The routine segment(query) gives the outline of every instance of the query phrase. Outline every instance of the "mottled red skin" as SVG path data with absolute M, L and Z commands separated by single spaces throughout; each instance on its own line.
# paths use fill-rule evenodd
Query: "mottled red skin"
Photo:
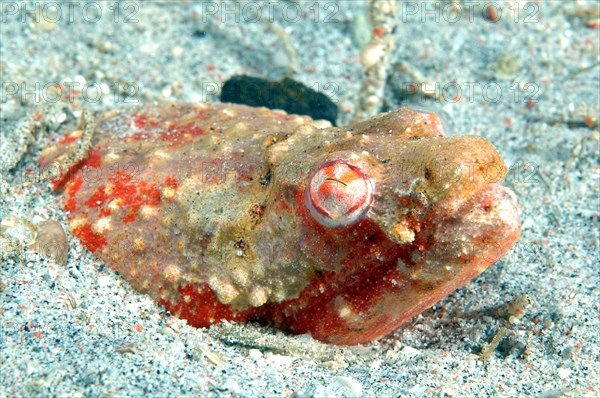
M 397 172 L 398 163 L 406 165 L 412 153 L 428 153 L 440 147 L 439 159 L 458 162 L 489 157 L 501 168 L 500 180 L 506 169 L 492 146 L 483 139 L 446 139 L 436 115 L 404 110 L 326 133 L 314 129 L 292 135 L 300 122 L 293 116 L 240 106 L 214 104 L 197 111 L 183 103 L 164 111 L 134 112 L 105 116 L 97 132 L 110 131 L 111 136 L 97 138 L 88 158 L 63 173 L 53 184 L 64 192 L 63 207 L 69 212 L 70 228 L 83 244 L 124 276 L 137 289 L 149 294 L 168 310 L 198 327 L 207 327 L 222 320 L 251 321 L 274 325 L 294 333 L 311 333 L 314 338 L 337 344 L 357 344 L 381 337 L 452 292 L 493 264 L 512 247 L 519 234 L 519 220 L 513 194 L 495 181 L 482 181 L 479 175 L 447 185 L 428 176 L 432 167 L 410 162 L 407 176 Z M 269 297 L 263 305 L 250 306 L 245 292 L 225 304 L 189 261 L 210 261 L 203 250 L 218 238 L 231 235 L 252 249 L 257 238 L 276 243 L 284 248 L 274 259 L 275 263 L 310 265 L 299 269 L 300 289 L 281 300 Z M 233 200 L 248 203 L 248 209 L 258 221 L 239 220 L 240 225 L 223 222 L 222 231 L 206 235 L 188 223 L 182 185 L 198 173 L 197 162 L 210 151 L 196 151 L 213 144 L 213 137 L 218 137 L 219 157 L 254 165 L 240 175 Z M 373 210 L 364 218 L 347 226 L 327 227 L 316 221 L 306 203 L 306 181 L 316 166 L 340 158 L 351 159 L 374 179 L 377 190 Z M 39 161 L 44 168 L 78 145 L 70 134 L 59 145 L 43 153 Z M 422 193 L 430 199 L 420 199 L 404 192 L 416 177 L 425 181 Z M 148 155 L 163 149 L 175 157 L 155 167 Z M 269 188 L 259 185 L 256 173 L 268 167 L 274 173 Z M 212 176 L 198 185 L 210 190 L 223 176 Z M 271 151 L 269 139 L 286 146 L 290 135 L 289 149 Z M 248 132 L 231 134 L 240 119 Z M 108 154 L 120 149 L 118 168 Z M 282 176 L 288 164 L 293 165 L 294 177 Z M 102 218 L 111 222 L 107 229 L 93 223 Z M 397 230 L 407 224 L 414 239 Z M 230 117 L 222 113 L 225 107 L 237 113 Z M 323 150 L 319 140 L 335 144 Z M 399 216 L 387 217 L 398 206 Z M 283 278 L 292 276 L 287 268 Z M 389 146 L 391 136 L 397 143 Z M 369 139 L 356 138 L 364 133 Z
M 473 265 L 477 263 L 479 267 L 486 267 L 497 261 L 512 245 L 520 235 L 517 229 L 504 236 L 505 230 L 483 230 L 472 240 L 474 247 L 480 247 L 484 241 L 487 248 L 485 253 L 471 253 L 461 258 L 462 270 L 447 279 L 428 287 L 420 281 L 415 282 L 397 270 L 396 264 L 399 257 L 410 267 L 422 267 L 424 257 L 438 255 L 443 259 L 443 253 L 433 253 L 432 249 L 435 245 L 430 234 L 421 234 L 411 245 L 398 245 L 386 238 L 379 228 L 370 222 L 358 224 L 349 231 L 343 228 L 331 238 L 342 242 L 345 236 L 352 235 L 355 230 L 358 236 L 369 236 L 368 241 L 347 243 L 352 247 L 346 261 L 350 262 L 355 258 L 362 258 L 364 262 L 358 267 L 347 266 L 348 273 L 330 273 L 314 280 L 310 288 L 305 289 L 300 298 L 274 307 L 268 315 L 259 319 L 269 322 L 273 320 L 277 325 L 298 333 L 310 332 L 315 338 L 341 344 L 352 344 L 365 342 L 384 335 L 415 315 L 419 314 L 480 273 Z M 360 322 L 351 327 L 338 316 L 333 300 L 338 294 L 344 297 L 354 310 L 361 313 Z M 450 214 L 430 212 L 422 221 L 421 228 L 427 230 L 441 224 L 449 229 L 465 215 L 459 211 L 460 217 Z M 469 207 L 474 204 L 483 207 L 490 197 L 506 194 L 495 185 L 464 206 Z M 323 236 L 323 229 L 306 216 L 308 230 L 313 230 L 316 236 Z M 376 246 L 389 260 L 381 261 L 373 256 L 372 251 Z M 328 287 L 327 293 L 314 294 L 320 284 Z M 398 311 L 386 311 L 381 307 L 394 307 Z M 412 253 L 420 253 L 416 259 Z
M 194 326 L 203 327 L 213 324 L 207 321 L 208 316 L 231 321 L 256 321 L 263 324 L 272 324 L 297 334 L 310 333 L 316 339 L 337 344 L 359 344 L 385 335 L 405 321 L 422 312 L 479 274 L 477 269 L 472 268 L 473 262 L 485 267 L 497 261 L 513 245 L 520 233 L 517 229 L 505 236 L 501 230 L 486 230 L 472 239 L 475 248 L 485 241 L 488 248 L 485 252 L 471 253 L 463 258 L 464 271 L 435 286 L 435 293 L 423 295 L 423 290 L 431 290 L 419 282 L 414 282 L 397 271 L 396 264 L 399 257 L 412 267 L 419 267 L 421 257 L 412 260 L 410 254 L 416 252 L 426 256 L 432 245 L 429 235 L 421 235 L 413 244 L 402 246 L 388 240 L 378 227 L 369 222 L 358 223 L 351 228 L 337 228 L 328 231 L 312 219 L 304 208 L 297 214 L 304 219 L 307 236 L 316 236 L 320 239 L 327 238 L 341 245 L 347 244 L 351 249 L 346 258 L 347 263 L 354 258 L 364 258 L 359 267 L 349 264 L 339 273 L 327 272 L 317 276 L 302 292 L 299 298 L 242 312 L 231 311 L 228 306 L 220 304 L 210 289 L 205 287 L 205 294 L 195 294 L 192 308 L 181 300 L 177 303 L 159 302 L 173 312 L 183 311 L 180 315 Z M 335 306 L 336 295 L 342 295 L 355 311 L 361 312 L 365 318 L 356 327 L 350 327 L 341 319 Z M 423 221 L 423 229 L 442 222 L 450 228 L 457 220 L 451 215 L 433 214 Z M 482 207 L 495 195 L 504 195 L 503 189 L 498 192 L 498 186 L 493 186 L 477 199 Z M 376 259 L 371 251 L 376 247 L 390 259 L 383 262 Z M 391 298 L 385 306 L 396 306 L 398 311 L 381 311 L 382 297 Z M 347 238 L 355 233 L 359 236 L 369 236 L 368 240 L 357 241 Z M 322 242 L 315 240 L 309 243 L 317 252 Z M 186 286 L 184 290 L 192 293 L 196 287 Z M 319 292 L 319 286 L 327 286 L 325 293 Z

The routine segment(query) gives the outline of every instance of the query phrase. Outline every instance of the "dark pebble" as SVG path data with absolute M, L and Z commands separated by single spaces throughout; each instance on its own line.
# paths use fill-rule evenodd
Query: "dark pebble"
M 321 119 L 327 120 L 335 126 L 339 108 L 325 95 L 315 91 L 301 83 L 288 78 L 276 82 L 254 77 L 239 75 L 231 78 L 223 84 L 220 101 L 242 104 L 257 107 L 263 106 L 272 109 L 281 109 L 291 114 L 307 115 L 316 120 Z

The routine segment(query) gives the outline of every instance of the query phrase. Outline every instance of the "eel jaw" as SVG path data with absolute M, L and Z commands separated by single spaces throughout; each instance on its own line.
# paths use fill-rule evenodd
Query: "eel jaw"
M 349 312 L 355 315 L 350 319 L 340 319 L 337 332 L 331 328 L 321 335 L 320 330 L 312 330 L 314 337 L 336 344 L 359 344 L 381 337 L 397 328 L 406 321 L 430 307 L 481 273 L 510 250 L 520 235 L 520 217 L 515 195 L 506 187 L 493 183 L 469 198 L 451 214 L 439 207 L 424 217 L 422 229 L 411 244 L 405 245 L 408 252 L 400 257 L 396 266 L 391 268 L 380 281 L 371 281 L 374 290 L 362 297 L 354 297 L 352 303 L 360 303 L 359 307 L 354 308 L 351 303 L 346 303 Z M 388 284 L 390 280 L 396 281 L 393 285 Z

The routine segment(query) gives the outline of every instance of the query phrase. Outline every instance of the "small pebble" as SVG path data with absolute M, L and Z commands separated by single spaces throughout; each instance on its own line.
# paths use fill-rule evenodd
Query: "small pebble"
M 240 389 L 239 385 L 233 378 L 229 378 L 223 384 L 220 388 L 224 390 L 227 390 L 235 394 L 236 393 L 240 391 Z
M 248 354 L 251 359 L 255 361 L 261 360 L 263 357 L 262 353 L 259 350 L 255 349 L 251 349 Z
M 109 287 L 110 279 L 108 275 L 99 275 L 97 279 L 98 285 L 101 288 L 106 288 L 108 285 Z
M 181 47 L 175 47 L 172 49 L 172 53 L 173 57 L 178 58 L 180 58 L 185 52 L 185 50 Z
M 37 252 L 43 256 L 52 258 L 60 265 L 64 265 L 67 263 L 69 252 L 69 244 L 64 230 L 62 226 L 59 222 L 52 220 L 47 220 L 37 224 L 37 239 L 34 245 Z
M 559 377 L 562 379 L 566 379 L 569 378 L 572 372 L 572 370 L 567 368 L 562 367 L 560 368 L 559 368 L 557 372 Z
M 417 398 L 425 396 L 425 395 L 427 388 L 428 387 L 420 385 L 416 385 L 412 387 L 411 387 L 409 391 L 413 397 Z
M 499 16 L 497 8 L 493 5 L 488 5 L 485 11 L 485 15 L 488 20 L 492 22 L 496 22 L 500 19 Z
M 411 358 L 421 354 L 421 351 L 412 347 L 408 346 L 405 346 L 401 351 L 402 355 L 406 357 Z

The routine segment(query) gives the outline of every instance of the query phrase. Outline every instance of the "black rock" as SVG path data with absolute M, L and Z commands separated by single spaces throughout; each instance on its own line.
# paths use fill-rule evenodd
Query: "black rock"
M 315 91 L 301 83 L 289 78 L 276 82 L 244 75 L 234 76 L 224 83 L 221 93 L 220 101 L 242 104 L 252 106 L 261 106 L 273 109 L 281 109 L 291 114 L 309 115 L 314 119 L 324 119 L 329 121 L 335 126 L 339 107 L 325 95 Z

